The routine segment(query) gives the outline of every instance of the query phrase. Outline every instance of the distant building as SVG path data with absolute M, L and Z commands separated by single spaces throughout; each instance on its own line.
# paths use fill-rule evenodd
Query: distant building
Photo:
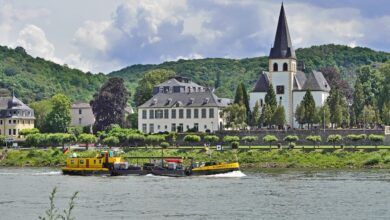
M 95 118 L 92 111 L 92 108 L 89 103 L 85 102 L 76 102 L 72 104 L 71 109 L 71 126 L 91 126 L 94 124 L 95 120 Z
M 11 97 L 0 97 L 0 134 L 7 137 L 18 138 L 20 130 L 34 128 L 35 118 L 33 109 L 24 104 L 21 100 L 17 99 L 14 95 Z
M 297 127 L 299 126 L 295 119 L 295 110 L 302 100 L 307 90 L 310 91 L 313 96 L 316 106 L 322 106 L 329 95 L 330 87 L 328 83 L 321 72 L 314 71 L 307 74 L 297 68 L 297 59 L 295 53 L 291 40 L 284 8 L 282 3 L 274 44 L 270 51 L 269 60 L 269 71 L 260 73 L 260 75 L 256 84 L 250 94 L 250 106 L 252 110 L 258 101 L 261 107 L 263 107 L 265 103 L 265 96 L 271 82 L 275 91 L 278 104 L 282 105 L 285 110 L 287 124 L 293 127 Z M 298 65 L 303 66 L 302 64 L 298 63 Z
M 200 131 L 215 131 L 223 129 L 225 122 L 220 113 L 222 109 L 232 102 L 230 99 L 221 98 L 217 97 L 211 89 L 199 85 L 193 82 L 189 78 L 181 77 L 174 77 L 154 87 L 153 92 L 153 97 L 143 104 L 138 107 L 138 129 L 145 133 L 149 133 L 168 132 L 172 131 L 181 132 L 189 130 Z
M 80 101 L 81 102 L 76 102 L 72 104 L 71 109 L 71 126 L 91 126 L 93 125 L 95 121 L 95 117 L 93 113 L 92 108 L 89 103 Z M 125 108 L 125 114 L 133 114 L 134 112 L 133 108 L 129 105 Z

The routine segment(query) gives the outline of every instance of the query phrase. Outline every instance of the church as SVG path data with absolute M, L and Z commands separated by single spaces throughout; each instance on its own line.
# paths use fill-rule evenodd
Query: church
M 296 128 L 299 126 L 295 119 L 295 110 L 302 100 L 307 90 L 310 91 L 315 101 L 316 107 L 322 106 L 329 95 L 330 87 L 328 83 L 321 72 L 315 71 L 308 73 L 298 70 L 298 64 L 294 49 L 291 40 L 284 8 L 282 3 L 275 38 L 273 46 L 270 51 L 268 65 L 269 67 L 268 72 L 262 72 L 259 77 L 253 89 L 250 93 L 250 108 L 253 109 L 256 103 L 259 102 L 261 108 L 265 105 L 264 99 L 271 84 L 274 88 L 278 104 L 284 106 L 287 125 Z

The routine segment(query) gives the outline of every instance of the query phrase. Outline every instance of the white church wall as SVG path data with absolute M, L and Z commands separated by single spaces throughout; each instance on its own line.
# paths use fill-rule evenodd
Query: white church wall
M 256 101 L 259 101 L 260 106 L 261 104 L 261 99 L 265 104 L 264 100 L 266 93 L 264 92 L 251 92 L 249 95 L 250 100 L 249 101 L 250 108 L 252 111 L 256 103 Z
M 277 103 L 282 105 L 285 109 L 286 117 L 287 124 L 290 124 L 290 117 L 288 109 L 289 111 L 290 105 L 289 100 L 289 96 L 291 92 L 291 84 L 289 74 L 291 73 L 285 72 L 273 72 L 272 75 L 272 83 L 275 91 L 277 102 Z M 277 87 L 278 86 L 284 86 L 284 94 L 278 94 Z

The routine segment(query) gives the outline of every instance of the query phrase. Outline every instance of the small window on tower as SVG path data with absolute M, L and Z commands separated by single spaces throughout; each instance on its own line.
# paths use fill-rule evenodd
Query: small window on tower
M 288 65 L 289 64 L 285 63 L 283 65 L 283 71 L 288 71 Z
M 284 86 L 280 85 L 278 86 L 276 86 L 276 90 L 277 94 L 284 94 Z
M 278 65 L 279 64 L 275 63 L 273 65 L 273 71 L 278 71 Z

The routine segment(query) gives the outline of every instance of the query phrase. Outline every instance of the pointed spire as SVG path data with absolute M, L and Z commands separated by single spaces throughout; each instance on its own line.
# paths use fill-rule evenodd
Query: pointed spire
M 287 21 L 284 9 L 283 2 L 282 3 L 279 18 L 278 23 L 274 44 L 270 52 L 270 54 L 269 58 L 295 58 L 296 60 L 295 52 L 292 46 L 291 40 L 287 23 Z

